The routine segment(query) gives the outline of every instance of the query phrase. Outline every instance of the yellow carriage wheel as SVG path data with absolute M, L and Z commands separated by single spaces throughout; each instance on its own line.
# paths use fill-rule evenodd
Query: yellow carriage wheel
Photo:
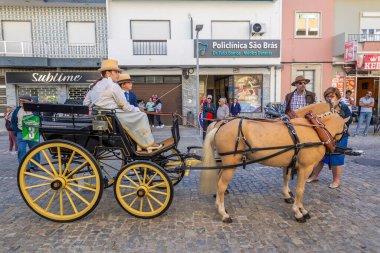
M 93 156 L 85 149 L 73 142 L 62 140 L 50 140 L 42 143 L 36 146 L 28 152 L 19 166 L 18 173 L 18 186 L 21 194 L 24 200 L 31 209 L 39 215 L 50 220 L 60 222 L 68 222 L 77 220 L 89 214 L 98 204 L 102 195 L 103 189 L 103 180 L 101 172 Z M 34 170 L 28 170 L 28 164 L 35 166 Z M 88 182 L 92 183 L 93 187 L 87 187 Z
M 175 169 L 177 169 L 183 166 L 184 164 L 184 159 L 180 156 L 180 152 L 176 149 L 174 148 L 170 150 L 161 154 L 155 159 L 152 161 L 158 164 L 165 170 L 171 181 L 173 185 L 174 186 L 178 184 L 183 178 L 185 173 L 185 171 L 176 172 Z
M 136 217 L 147 219 L 156 217 L 164 213 L 169 207 L 172 201 L 173 195 L 173 186 L 170 179 L 162 168 L 155 163 L 144 161 L 136 161 L 131 163 L 130 163 L 119 172 L 114 187 L 114 193 L 118 202 L 125 211 Z

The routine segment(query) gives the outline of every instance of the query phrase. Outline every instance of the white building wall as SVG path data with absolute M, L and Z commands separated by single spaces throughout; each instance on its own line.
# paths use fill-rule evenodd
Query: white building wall
M 195 30 L 193 40 L 191 37 L 191 17 L 193 20 L 193 31 L 196 24 L 204 24 L 203 30 L 199 34 L 199 39 L 211 39 L 211 21 L 221 20 L 228 21 L 249 21 L 252 23 L 265 23 L 267 32 L 262 36 L 256 35 L 250 39 L 281 39 L 281 1 L 266 2 L 258 1 L 154 1 L 135 1 L 109 0 L 107 8 L 108 14 L 108 56 L 119 60 L 119 65 L 148 66 L 184 66 L 195 65 L 194 48 Z M 171 38 L 167 42 L 167 47 L 168 51 L 167 55 L 133 55 L 133 50 L 130 29 L 130 20 L 170 20 L 171 30 Z M 202 58 L 200 61 L 201 66 L 209 65 L 240 66 L 249 65 L 264 66 L 280 64 L 280 57 L 276 58 Z

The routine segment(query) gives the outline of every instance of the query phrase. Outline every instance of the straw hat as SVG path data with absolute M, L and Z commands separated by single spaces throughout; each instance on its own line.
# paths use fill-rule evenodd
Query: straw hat
M 310 82 L 310 80 L 309 79 L 305 79 L 304 76 L 297 76 L 295 80 L 291 85 L 294 86 L 299 82 L 302 81 L 306 82 L 306 84 Z
M 129 74 L 121 74 L 119 77 L 119 79 L 117 83 L 120 84 L 127 82 L 134 82 L 131 78 Z
M 98 69 L 98 72 L 109 71 L 111 71 L 112 70 L 121 72 L 122 71 L 118 66 L 118 61 L 116 60 L 109 59 L 107 60 L 103 60 L 102 63 L 101 68 Z

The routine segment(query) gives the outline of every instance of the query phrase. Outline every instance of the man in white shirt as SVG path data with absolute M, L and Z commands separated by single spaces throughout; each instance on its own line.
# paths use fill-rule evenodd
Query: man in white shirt
M 366 123 L 366 126 L 363 133 L 365 137 L 366 135 L 367 137 L 368 133 L 369 127 L 372 116 L 372 109 L 374 106 L 374 100 L 372 97 L 372 93 L 371 91 L 367 91 L 366 96 L 361 98 L 360 97 L 359 106 L 361 106 L 359 120 L 354 136 L 358 135 L 359 133 L 359 131 L 364 119 L 365 119 Z
M 352 92 L 351 90 L 347 90 L 345 94 L 346 94 L 345 97 L 342 97 L 341 101 L 345 103 L 349 108 L 352 112 L 352 107 L 355 106 L 355 102 L 353 98 L 352 97 Z

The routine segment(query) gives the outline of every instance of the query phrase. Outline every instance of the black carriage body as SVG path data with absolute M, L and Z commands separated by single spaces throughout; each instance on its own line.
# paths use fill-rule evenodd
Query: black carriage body
M 176 149 L 180 138 L 178 120 L 177 118 L 173 118 L 173 125 L 171 129 L 172 133 L 172 139 L 165 140 L 164 147 L 158 152 L 149 153 L 147 152 L 137 152 L 137 145 L 124 129 L 116 116 L 115 110 L 107 110 L 103 109 L 94 111 L 95 116 L 89 116 L 89 109 L 87 106 L 75 105 L 38 103 L 25 103 L 24 107 L 26 111 L 31 111 L 37 113 L 40 117 L 40 133 L 44 141 L 62 139 L 74 142 L 88 150 L 97 159 L 104 150 L 120 150 L 115 155 L 120 155 L 119 159 L 125 160 L 125 162 L 137 160 L 154 160 L 162 153 L 172 149 Z M 105 123 L 102 129 L 96 131 L 96 127 L 100 121 Z

